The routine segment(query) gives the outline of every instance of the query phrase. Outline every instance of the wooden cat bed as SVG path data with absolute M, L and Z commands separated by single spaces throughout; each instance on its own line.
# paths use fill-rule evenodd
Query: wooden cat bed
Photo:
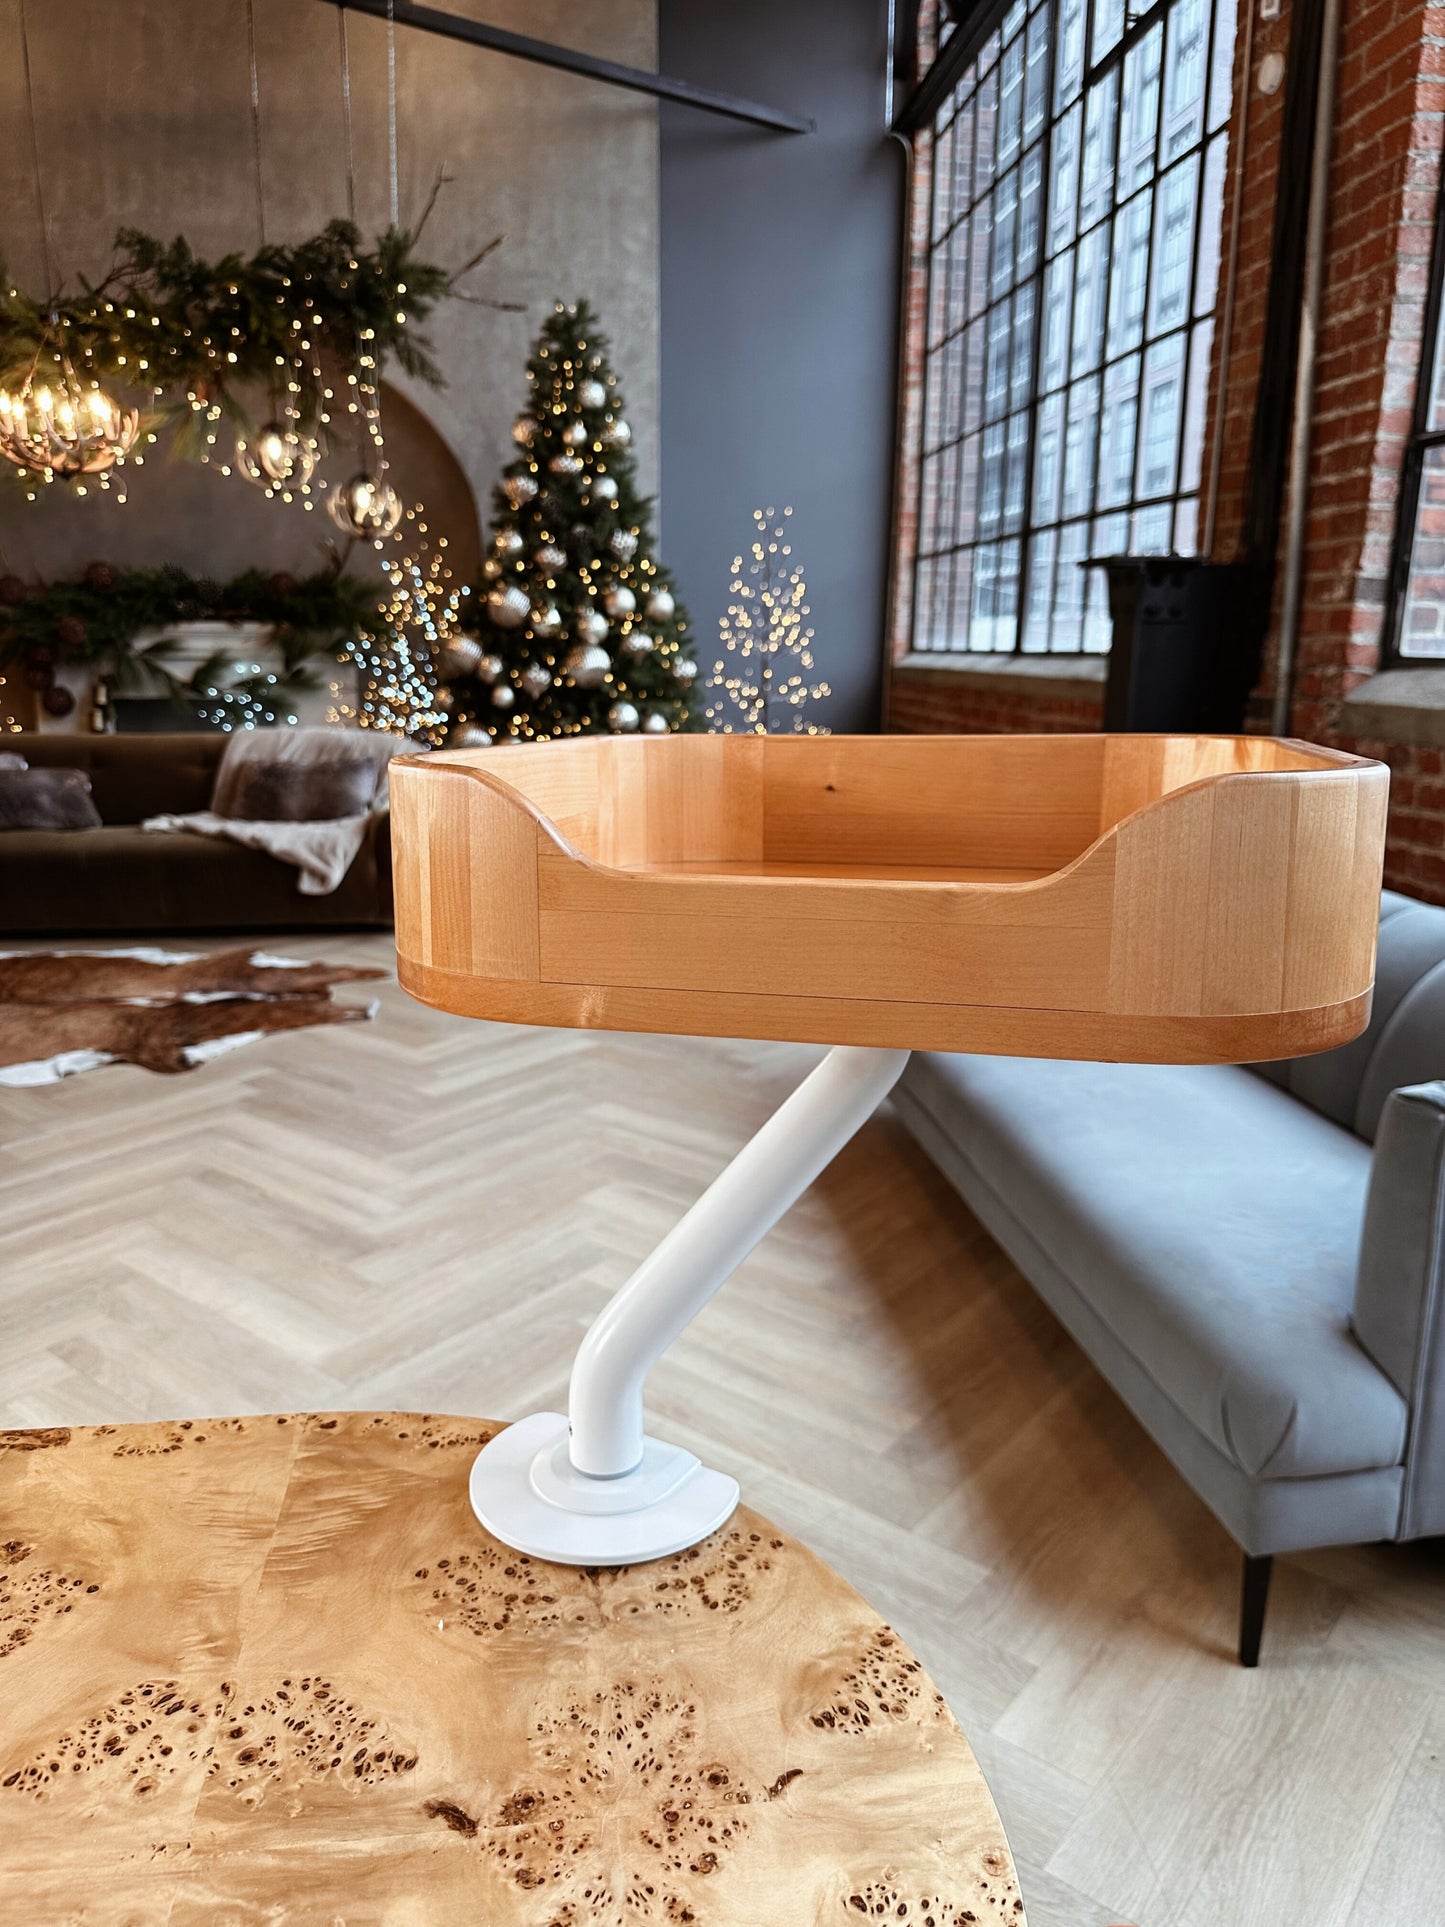
M 1357 1035 L 1368 1019 L 1388 777 L 1382 765 L 1304 743 L 1259 737 L 1033 736 L 693 737 L 589 739 L 398 760 L 391 774 L 399 977 L 420 1001 L 470 1016 L 546 1025 L 1137 1061 L 1242 1061 L 1320 1051 Z
M 399 760 L 391 776 L 400 982 L 422 1001 L 469 1016 L 524 1023 L 826 1042 L 834 1048 L 644 1262 L 589 1329 L 572 1368 L 567 1413 L 532 1413 L 487 1445 L 471 1470 L 471 1504 L 487 1530 L 531 1557 L 597 1567 L 660 1558 L 706 1538 L 736 1507 L 737 1482 L 645 1432 L 643 1390 L 651 1366 L 893 1087 L 912 1048 L 1171 1062 L 1241 1061 L 1320 1051 L 1357 1035 L 1369 1016 L 1388 777 L 1383 766 L 1305 744 L 1271 739 L 1124 736 L 789 738 L 697 736 L 575 741 Z

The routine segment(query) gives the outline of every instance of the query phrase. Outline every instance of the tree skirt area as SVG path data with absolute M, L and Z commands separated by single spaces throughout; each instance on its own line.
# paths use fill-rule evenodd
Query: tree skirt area
M 247 946 L 214 953 L 172 952 L 154 948 L 0 953 L 0 1086 L 40 1086 L 108 1064 L 129 1063 L 161 1074 L 192 1070 L 230 1049 L 276 1032 L 370 1019 L 378 1006 L 333 1003 L 330 992 L 337 984 L 382 978 L 382 969 L 315 963 L 275 955 Z

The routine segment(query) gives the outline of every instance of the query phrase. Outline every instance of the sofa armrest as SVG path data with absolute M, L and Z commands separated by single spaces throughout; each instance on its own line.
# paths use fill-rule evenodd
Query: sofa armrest
M 1445 1081 L 1396 1089 L 1385 1102 L 1377 1132 L 1357 1276 L 1353 1326 L 1358 1341 L 1407 1401 L 1411 1413 L 1399 1538 L 1406 1539 L 1445 1533 Z
M 388 922 L 393 918 L 393 885 L 391 819 L 389 810 L 380 810 L 374 816 L 369 830 L 376 875 L 376 889 L 379 919 Z

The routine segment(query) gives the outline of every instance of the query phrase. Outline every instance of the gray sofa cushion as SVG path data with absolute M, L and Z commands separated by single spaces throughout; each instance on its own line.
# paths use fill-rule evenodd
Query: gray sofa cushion
M 1378 1133 L 1361 1250 L 1353 1326 L 1360 1343 L 1408 1400 L 1412 1413 L 1408 1471 L 1398 1537 L 1409 1538 L 1445 1533 L 1445 1084 L 1437 1081 L 1395 1090 L 1384 1105 Z
M 1373 1142 L 1384 1101 L 1393 1088 L 1445 1076 L 1445 910 L 1387 891 L 1382 899 L 1375 991 L 1370 1022 L 1361 1036 L 1349 1044 L 1319 1055 L 1255 1067 L 1260 1074 L 1329 1119 Z
M 1404 1454 L 1408 1410 L 1400 1393 L 1354 1339 L 1350 1326 L 1360 1228 L 1371 1165 L 1367 1145 L 1249 1072 L 1229 1067 L 1113 1065 L 916 1054 L 900 1087 L 905 1107 L 916 1104 L 1011 1210 L 1166 1398 L 1227 1460 L 1252 1477 L 1296 1479 L 1398 1466 Z

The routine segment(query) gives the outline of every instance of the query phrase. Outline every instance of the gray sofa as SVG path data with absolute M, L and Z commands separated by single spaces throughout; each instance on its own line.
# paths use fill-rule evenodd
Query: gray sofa
M 1320 1056 L 1255 1067 L 1143 1066 L 917 1053 L 896 1090 L 895 1104 L 920 1143 L 1245 1553 L 1239 1659 L 1256 1664 L 1272 1555 L 1314 1547 L 1445 1534 L 1445 1080 L 1445 1029 L 1445 911 L 1391 893 L 1383 897 L 1375 999 L 1369 1029 L 1353 1043 Z

